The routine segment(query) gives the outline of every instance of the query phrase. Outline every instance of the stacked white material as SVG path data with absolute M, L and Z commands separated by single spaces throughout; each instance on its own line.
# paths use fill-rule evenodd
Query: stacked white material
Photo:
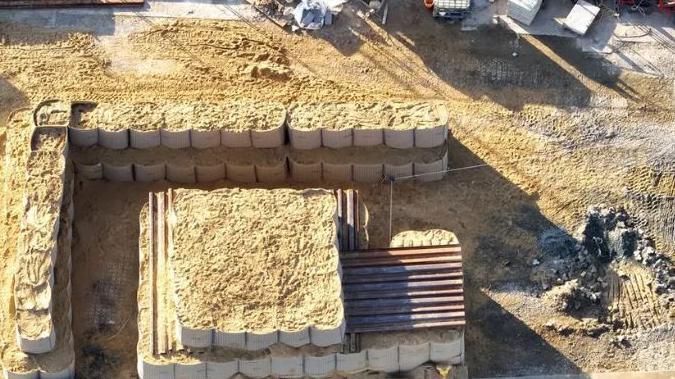
M 573 32 L 582 36 L 587 32 L 600 10 L 598 6 L 589 3 L 583 0 L 578 0 L 566 18 L 563 25 Z
M 533 21 L 541 6 L 542 0 L 507 0 L 507 15 L 513 19 L 517 21 L 526 25 L 530 25 Z
M 17 331 L 16 335 L 18 344 L 22 351 L 36 354 L 48 352 L 56 346 L 55 333 L 52 316 L 52 294 L 54 283 L 54 266 L 57 258 L 60 212 L 64 187 L 64 176 L 66 164 L 64 152 L 67 148 L 67 136 L 65 128 L 38 127 L 31 139 L 32 150 L 27 161 L 26 185 L 27 193 L 24 199 L 25 210 L 22 218 L 17 248 L 14 282 L 14 295 L 16 314 Z

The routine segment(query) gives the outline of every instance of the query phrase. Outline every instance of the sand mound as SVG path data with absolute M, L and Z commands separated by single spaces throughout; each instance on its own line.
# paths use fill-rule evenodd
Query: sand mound
M 459 243 L 459 242 L 455 234 L 449 231 L 440 229 L 429 229 L 431 230 L 417 231 L 411 230 L 402 232 L 395 235 L 390 242 L 390 247 L 400 247 L 423 246 L 431 246 L 455 244 Z
M 321 328 L 335 328 L 343 321 L 343 314 L 336 242 L 336 201 L 332 192 L 325 190 L 306 190 L 222 189 L 210 192 L 178 189 L 175 194 L 174 213 L 170 218 L 173 229 L 173 247 L 170 252 L 169 260 L 175 276 L 176 312 L 181 324 L 193 328 L 205 329 L 212 328 L 224 331 L 248 331 L 299 330 L 311 325 Z

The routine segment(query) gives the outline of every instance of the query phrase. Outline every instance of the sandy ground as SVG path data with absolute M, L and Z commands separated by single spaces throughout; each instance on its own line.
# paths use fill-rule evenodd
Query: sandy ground
M 581 333 L 562 335 L 545 327 L 547 320 L 558 316 L 551 304 L 541 301 L 539 288 L 529 280 L 540 233 L 555 226 L 574 231 L 591 203 L 625 204 L 654 237 L 658 248 L 673 255 L 672 218 L 675 191 L 673 77 L 643 75 L 619 69 L 607 61 L 582 55 L 571 40 L 548 37 L 517 37 L 497 28 L 461 34 L 459 28 L 433 21 L 416 1 L 404 0 L 389 17 L 385 28 L 357 16 L 355 6 L 346 7 L 334 25 L 312 34 L 289 34 L 265 23 L 118 18 L 102 20 L 113 28 L 123 23 L 128 33 L 106 36 L 51 31 L 0 23 L 0 123 L 0 147 L 23 163 L 25 151 L 7 148 L 7 140 L 23 135 L 19 126 L 3 124 L 6 115 L 14 108 L 32 105 L 49 97 L 115 102 L 154 99 L 177 101 L 248 99 L 291 103 L 299 101 L 346 101 L 443 99 L 456 123 L 449 150 L 451 167 L 485 165 L 476 169 L 453 172 L 439 183 L 399 183 L 394 187 L 393 232 L 438 228 L 455 232 L 464 249 L 467 308 L 467 363 L 473 376 L 663 369 L 673 368 L 673 326 L 613 331 L 594 337 Z M 73 317 L 78 370 L 85 377 L 126 377 L 135 370 L 138 213 L 152 186 L 79 182 L 76 192 L 76 240 L 73 252 Z M 3 182 L 2 200 L 0 297 L 7 301 L 12 259 L 19 181 Z M 372 185 L 360 187 L 369 206 L 371 247 L 388 245 L 389 186 Z M 627 336 L 630 345 L 616 345 L 618 335 Z M 15 166 L 0 165 L 2 172 L 17 170 Z M 127 60 L 147 65 L 125 65 Z M 134 67 L 155 67 L 145 72 Z

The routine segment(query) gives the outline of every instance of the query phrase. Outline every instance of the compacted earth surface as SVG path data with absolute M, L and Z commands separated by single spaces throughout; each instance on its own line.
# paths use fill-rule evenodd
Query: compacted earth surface
M 345 7 L 334 24 L 312 33 L 290 33 L 263 19 L 230 21 L 90 16 L 106 32 L 40 28 L 14 23 L 0 23 L 0 148 L 3 152 L 0 227 L 0 354 L 6 359 L 8 339 L 14 338 L 9 308 L 17 231 L 15 223 L 23 195 L 14 190 L 29 150 L 9 147 L 29 134 L 22 125 L 5 122 L 12 110 L 34 106 L 43 99 L 86 100 L 108 103 L 134 102 L 265 101 L 287 105 L 318 101 L 404 101 L 437 100 L 446 103 L 452 127 L 449 148 L 449 168 L 469 168 L 450 172 L 441 182 L 423 183 L 405 181 L 393 184 L 393 208 L 389 209 L 389 184 L 357 185 L 370 211 L 370 247 L 389 245 L 389 210 L 394 234 L 409 230 L 442 229 L 453 231 L 463 247 L 467 312 L 466 361 L 472 377 L 595 371 L 662 370 L 675 368 L 675 339 L 672 268 L 675 245 L 675 146 L 674 77 L 650 76 L 619 69 L 601 57 L 582 54 L 571 39 L 515 35 L 497 26 L 470 32 L 433 20 L 417 1 L 402 0 L 390 9 L 386 26 L 364 17 L 359 2 Z M 171 183 L 140 184 L 92 182 L 76 178 L 72 285 L 76 370 L 83 377 L 130 377 L 135 371 L 139 213 L 149 191 L 164 191 Z M 236 187 L 234 183 L 220 182 L 204 188 Z

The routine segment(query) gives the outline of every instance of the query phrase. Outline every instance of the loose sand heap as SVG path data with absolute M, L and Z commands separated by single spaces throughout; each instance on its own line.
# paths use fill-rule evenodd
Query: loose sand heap
M 79 122 L 74 126 L 84 129 L 99 128 L 107 130 L 116 130 L 133 129 L 146 131 L 159 129 L 176 130 L 198 129 L 203 130 L 267 130 L 279 127 L 284 122 L 286 115 L 285 109 L 281 104 L 273 103 L 242 102 L 225 103 L 169 103 L 165 104 L 145 103 L 101 103 L 90 109 L 78 108 L 76 118 Z
M 440 229 L 432 229 L 428 230 L 418 231 L 412 230 L 406 231 L 396 234 L 392 239 L 390 243 L 390 247 L 401 247 L 424 246 L 433 246 L 457 244 L 459 242 L 455 234 L 449 231 Z
M 52 319 L 52 292 L 54 284 L 54 267 L 57 256 L 57 238 L 59 230 L 60 211 L 64 186 L 65 158 L 62 153 L 66 142 L 66 133 L 50 133 L 46 128 L 38 128 L 31 140 L 34 148 L 41 149 L 32 151 L 28 158 L 26 166 L 26 194 L 24 200 L 24 214 L 21 222 L 17 249 L 14 284 L 18 344 L 23 351 L 31 353 L 44 353 L 51 350 L 55 344 L 55 335 Z
M 315 103 L 293 104 L 289 110 L 289 124 L 291 128 L 303 130 L 324 129 L 337 130 L 353 128 L 358 129 L 379 129 L 377 128 L 404 130 L 420 128 L 429 128 L 447 124 L 448 120 L 448 114 L 445 106 L 437 102 L 378 102 L 372 103 L 360 102 L 352 103 Z
M 222 189 L 210 192 L 195 190 L 176 190 L 171 220 L 173 239 L 168 261 L 175 274 L 176 314 L 181 325 L 197 329 L 211 329 L 236 332 L 246 331 L 265 332 L 277 330 L 294 331 L 313 326 L 322 329 L 337 328 L 344 320 L 338 262 L 336 215 L 336 201 L 332 192 L 325 190 L 307 190 Z

